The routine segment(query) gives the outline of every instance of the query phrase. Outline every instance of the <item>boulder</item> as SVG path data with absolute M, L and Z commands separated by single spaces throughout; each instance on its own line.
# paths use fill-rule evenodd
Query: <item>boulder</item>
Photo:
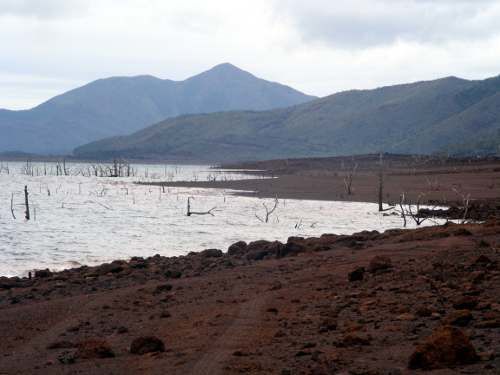
M 381 272 L 386 271 L 392 268 L 393 267 L 392 262 L 390 258 L 386 256 L 375 256 L 370 262 L 368 268 L 368 272 L 373 273 Z
M 209 258 L 216 258 L 221 257 L 223 256 L 223 252 L 221 250 L 217 249 L 207 249 L 202 251 L 201 250 L 200 254 L 202 257 Z
M 247 243 L 243 241 L 239 241 L 229 246 L 228 250 L 228 254 L 232 256 L 235 255 L 243 254 L 245 252 L 247 247 Z
M 437 328 L 425 341 L 418 345 L 416 349 L 410 357 L 408 365 L 409 369 L 414 369 L 430 370 L 463 365 L 472 364 L 478 361 L 478 356 L 475 349 L 470 342 L 468 337 L 459 328 L 447 326 Z
M 363 267 L 358 267 L 348 274 L 348 279 L 350 282 L 359 281 L 363 280 L 365 272 L 365 268 Z
M 249 260 L 253 260 L 255 261 L 264 259 L 267 256 L 278 256 L 281 252 L 284 246 L 281 242 L 277 241 L 271 242 L 263 240 L 259 240 L 261 241 L 256 241 L 252 242 L 248 245 L 246 249 L 247 253 L 246 258 Z
M 53 273 L 48 269 L 43 269 L 45 270 L 36 270 L 34 274 L 35 277 L 38 278 L 44 278 L 51 277 Z
M 146 336 L 142 337 L 139 337 L 133 340 L 129 351 L 133 354 L 143 355 L 144 354 L 154 352 L 165 352 L 165 347 L 163 341 L 156 337 L 152 336 Z
M 289 237 L 286 244 L 281 247 L 280 248 L 277 254 L 277 257 L 283 257 L 296 255 L 299 253 L 305 252 L 306 250 L 306 246 L 304 243 L 304 239 L 301 237 Z

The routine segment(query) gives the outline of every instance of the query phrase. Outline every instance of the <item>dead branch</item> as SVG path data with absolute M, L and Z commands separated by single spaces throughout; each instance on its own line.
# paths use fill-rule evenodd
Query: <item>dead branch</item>
M 262 218 L 255 214 L 256 218 L 260 220 L 261 222 L 268 223 L 270 217 L 274 212 L 276 210 L 279 203 L 279 201 L 277 197 L 276 197 L 274 201 L 274 204 L 272 208 L 268 207 L 265 203 L 262 203 L 262 204 L 266 211 L 265 218 Z

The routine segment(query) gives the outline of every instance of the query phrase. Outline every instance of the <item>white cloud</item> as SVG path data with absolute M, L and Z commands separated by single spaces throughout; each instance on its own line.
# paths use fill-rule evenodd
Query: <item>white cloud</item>
M 219 63 L 228 61 L 261 77 L 291 85 L 306 92 L 322 96 L 341 90 L 353 88 L 368 88 L 395 83 L 454 75 L 470 78 L 481 78 L 500 73 L 500 5 L 498 1 L 435 0 L 359 0 L 343 1 L 311 0 L 307 2 L 296 0 L 217 0 L 211 1 L 177 0 L 54 0 L 34 1 L 0 0 L 0 107 L 24 108 L 37 104 L 53 95 L 91 80 L 113 75 L 152 74 L 163 78 L 183 79 Z M 10 77 L 7 85 L 4 77 Z

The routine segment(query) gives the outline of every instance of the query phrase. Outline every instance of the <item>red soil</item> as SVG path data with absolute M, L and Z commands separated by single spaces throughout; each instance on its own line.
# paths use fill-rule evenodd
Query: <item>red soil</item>
M 93 268 L 85 267 L 33 279 L 0 279 L 0 374 L 226 374 L 239 373 L 262 374 L 409 374 L 408 364 L 418 367 L 430 361 L 435 374 L 500 374 L 500 223 L 492 221 L 482 225 L 451 225 L 407 231 L 395 230 L 384 233 L 366 232 L 351 236 L 326 235 L 315 239 L 290 239 L 287 244 L 260 242 L 232 247 L 229 254 L 210 251 L 177 258 L 154 257 L 114 263 Z M 130 353 L 130 346 L 138 337 L 158 337 L 164 344 L 164 349 L 140 355 Z M 468 351 L 467 361 L 456 360 L 455 348 Z M 357 268 L 363 280 L 349 282 L 348 275 Z M 438 355 L 425 354 L 425 349 L 440 342 Z M 431 336 L 432 331 L 446 324 L 455 325 L 456 329 L 440 331 Z M 147 338 L 138 341 L 137 348 L 144 348 L 144 342 L 156 346 Z M 414 354 L 417 346 L 424 354 Z M 379 261 L 369 264 L 377 255 Z

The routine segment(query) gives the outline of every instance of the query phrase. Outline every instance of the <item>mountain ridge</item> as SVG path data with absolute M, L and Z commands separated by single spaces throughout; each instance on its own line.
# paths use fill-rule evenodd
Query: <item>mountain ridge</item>
M 186 116 L 165 120 L 131 135 L 117 138 L 106 139 L 77 148 L 74 153 L 79 156 L 154 158 L 187 158 L 210 161 L 260 160 L 277 158 L 344 155 L 369 153 L 381 151 L 399 153 L 432 153 L 452 150 L 465 141 L 470 143 L 500 132 L 500 95 L 500 79 L 496 77 L 484 80 L 471 81 L 453 77 L 446 77 L 435 80 L 383 87 L 371 90 L 350 90 L 287 108 L 258 112 L 245 111 Z M 485 124 L 480 130 L 476 124 Z M 469 140 L 463 137 L 474 137 Z
M 308 101 L 316 97 L 306 95 L 288 86 L 263 80 L 230 64 L 226 63 L 218 65 L 207 71 L 181 81 L 159 78 L 149 75 L 142 75 L 127 77 L 118 76 L 99 79 L 56 96 L 28 110 L 13 111 L 9 110 L 0 111 L 0 151 L 22 151 L 36 153 L 59 153 L 70 152 L 75 147 L 101 138 L 129 133 L 167 118 L 190 113 L 208 113 L 220 111 L 252 109 L 261 110 L 288 106 Z

